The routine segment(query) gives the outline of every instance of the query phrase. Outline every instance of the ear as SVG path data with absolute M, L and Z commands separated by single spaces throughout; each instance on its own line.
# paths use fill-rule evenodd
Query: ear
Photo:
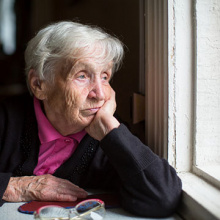
M 33 69 L 32 68 L 29 72 L 28 77 L 28 82 L 31 90 L 34 95 L 34 96 L 40 100 L 42 100 L 46 99 L 47 95 L 46 97 L 46 87 L 45 82 L 39 79 L 39 75 L 38 77 L 37 75 Z

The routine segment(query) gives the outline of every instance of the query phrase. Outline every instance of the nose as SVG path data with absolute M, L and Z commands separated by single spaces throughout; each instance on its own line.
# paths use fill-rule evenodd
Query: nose
M 96 80 L 93 85 L 91 90 L 90 91 L 88 96 L 89 98 L 93 98 L 99 101 L 104 100 L 105 98 L 104 88 L 102 83 L 101 80 Z

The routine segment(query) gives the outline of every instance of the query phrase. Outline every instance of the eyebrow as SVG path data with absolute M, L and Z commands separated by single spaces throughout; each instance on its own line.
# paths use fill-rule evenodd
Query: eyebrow
M 86 69 L 94 71 L 96 70 L 94 69 L 93 65 L 88 64 L 84 62 L 78 62 L 80 63 L 76 63 L 75 66 L 74 64 L 70 72 L 73 74 L 74 73 L 78 71 L 76 70 L 82 69 Z M 112 66 L 113 68 L 112 64 L 109 64 L 105 66 L 104 65 L 102 66 L 107 67 L 103 69 L 108 70 L 111 69 L 112 71 Z
M 71 71 L 72 71 L 79 69 L 83 69 L 81 68 L 85 69 L 83 68 L 88 69 L 94 69 L 91 67 L 92 66 L 85 63 L 80 62 L 74 65 L 73 66 Z

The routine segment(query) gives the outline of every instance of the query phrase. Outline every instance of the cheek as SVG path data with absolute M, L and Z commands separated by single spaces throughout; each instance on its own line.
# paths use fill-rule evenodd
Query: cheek
M 72 109 L 72 111 L 76 110 L 77 109 L 81 109 L 87 98 L 88 94 L 88 90 L 87 88 L 81 89 L 83 88 L 79 88 L 69 87 L 69 88 L 65 90 L 65 94 L 64 94 L 66 106 L 68 109 Z
M 47 100 L 48 104 L 52 109 L 56 109 L 63 105 L 63 101 L 62 94 L 58 91 L 51 91 L 49 92 L 48 92 L 47 96 Z
M 104 89 L 105 96 L 105 100 L 106 100 L 110 99 L 111 95 L 111 91 L 112 89 L 110 85 L 106 85 Z
M 75 91 L 71 89 L 66 89 L 64 95 L 65 104 L 68 109 L 74 108 L 77 104 L 77 95 Z

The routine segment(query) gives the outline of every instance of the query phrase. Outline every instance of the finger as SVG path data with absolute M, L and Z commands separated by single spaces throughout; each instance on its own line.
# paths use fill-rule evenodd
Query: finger
M 62 194 L 57 194 L 57 196 L 55 200 L 56 201 L 68 201 L 66 202 L 76 201 L 79 197 L 74 196 L 70 195 Z
M 81 188 L 69 186 L 68 187 L 62 186 L 63 187 L 59 187 L 57 190 L 58 193 L 60 194 L 64 194 L 74 196 L 78 198 L 84 198 L 88 196 L 88 193 L 86 191 L 81 189 Z
M 110 97 L 109 102 L 108 100 L 107 104 L 111 105 L 111 109 L 113 110 L 113 113 L 116 109 L 116 94 L 114 90 L 112 88 L 110 94 L 111 94 Z
M 89 194 L 86 191 L 78 186 L 67 180 L 59 178 L 54 177 L 52 178 L 56 178 L 53 180 L 57 182 L 56 184 L 59 184 L 59 188 L 62 190 L 69 190 L 71 192 L 80 196 L 85 196 L 83 195 L 87 196 Z
M 75 201 L 79 198 L 82 198 L 75 195 L 68 193 L 62 193 L 59 191 L 57 191 L 53 189 L 45 189 L 41 191 L 41 192 L 42 193 L 35 195 L 41 199 L 39 200 L 48 201 Z M 84 198 L 86 197 L 81 197 Z
M 87 196 L 87 194 L 82 194 L 72 190 L 59 188 L 60 187 L 53 187 L 45 186 L 47 187 L 43 187 L 41 190 L 37 190 L 29 191 L 29 196 L 30 194 L 32 195 L 32 199 L 46 201 L 74 201 L 78 199 L 79 198 L 86 198 Z
M 45 201 L 75 201 L 77 200 L 77 196 L 72 196 L 74 195 L 60 193 L 53 189 L 54 188 L 47 189 L 49 188 L 45 188 L 39 191 L 33 191 L 32 194 L 32 199 L 36 200 Z
M 55 177 L 50 175 L 43 181 L 44 183 L 44 187 L 50 188 L 51 187 L 56 193 L 56 191 L 61 194 L 64 194 L 74 196 L 80 198 L 85 198 L 88 194 L 85 190 L 67 180 Z

